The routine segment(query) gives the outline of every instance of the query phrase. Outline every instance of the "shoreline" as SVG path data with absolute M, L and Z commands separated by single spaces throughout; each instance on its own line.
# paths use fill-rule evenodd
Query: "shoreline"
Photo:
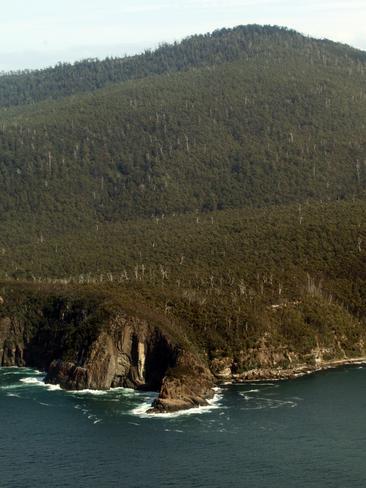
M 294 379 L 330 369 L 334 369 L 339 367 L 366 364 L 366 357 L 359 357 L 357 358 L 337 359 L 335 360 L 325 361 L 313 366 L 307 365 L 300 365 L 296 367 L 287 369 L 281 368 L 258 368 L 237 374 L 233 374 L 229 383 L 234 384 L 265 381 L 278 381 Z M 219 384 L 223 384 L 224 381 Z
M 248 383 L 257 383 L 267 381 L 282 381 L 295 379 L 331 369 L 339 368 L 344 366 L 361 365 L 366 365 L 366 356 L 354 358 L 338 359 L 322 362 L 316 365 L 301 365 L 291 368 L 259 368 L 253 369 L 237 374 L 232 374 L 231 377 L 217 379 L 216 386 L 212 388 L 215 392 L 212 398 L 206 400 L 208 404 L 205 405 L 162 412 L 152 412 L 142 411 L 140 406 L 136 408 L 134 414 L 138 416 L 147 417 L 163 417 L 176 416 L 184 414 L 201 413 L 204 411 L 209 411 L 213 408 L 217 408 L 217 403 L 221 392 L 215 391 L 216 388 L 220 388 L 224 385 L 238 385 Z M 122 388 L 111 388 L 108 390 L 71 390 L 62 389 L 59 385 L 48 385 L 41 380 L 39 383 L 43 383 L 43 386 L 54 386 L 51 389 L 63 390 L 67 392 L 84 394 L 87 392 L 93 394 L 104 394 L 114 390 L 118 390 Z M 14 366 L 6 368 L 23 369 L 33 369 L 29 367 L 20 367 Z M 44 372 L 35 369 L 35 374 L 44 374 Z M 148 408 L 145 404 L 146 410 L 151 407 L 151 403 Z M 139 390 L 132 390 L 135 392 Z

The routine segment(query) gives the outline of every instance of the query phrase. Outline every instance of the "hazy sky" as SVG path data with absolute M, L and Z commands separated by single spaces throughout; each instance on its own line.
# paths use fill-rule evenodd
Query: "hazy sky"
M 219 28 L 251 23 L 266 24 L 286 26 L 316 37 L 325 37 L 350 44 L 366 50 L 366 0 L 0 0 L 0 71 L 48 66 L 61 61 L 72 61 L 88 57 L 101 57 L 137 53 L 148 47 L 156 47 L 160 42 L 178 40 L 190 34 L 207 32 Z

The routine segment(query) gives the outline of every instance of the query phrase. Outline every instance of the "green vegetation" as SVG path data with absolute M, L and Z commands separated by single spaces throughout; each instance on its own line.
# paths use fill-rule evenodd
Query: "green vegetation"
M 79 295 L 82 291 L 108 295 L 108 314 L 115 305 L 136 309 L 213 356 L 250 349 L 269 333 L 273 343 L 305 354 L 319 345 L 337 345 L 339 355 L 355 353 L 364 336 L 366 309 L 366 160 L 364 135 L 366 115 L 366 53 L 339 44 L 306 38 L 292 31 L 270 27 L 248 26 L 197 37 L 131 58 L 90 61 L 34 72 L 0 76 L 0 277 L 6 284 L 18 280 Z M 72 343 L 85 342 L 89 327 L 99 324 L 96 317 L 77 330 L 79 308 L 75 301 L 67 335 Z
M 363 137 L 366 114 L 365 62 L 347 57 L 348 49 L 329 47 L 329 60 L 326 55 L 328 43 L 317 42 L 274 29 L 273 35 L 284 42 L 266 40 L 272 47 L 269 53 L 263 49 L 251 57 L 243 56 L 233 61 L 126 82 L 85 94 L 0 111 L 0 172 L 1 178 L 0 211 L 3 219 L 28 221 L 32 214 L 57 226 L 64 224 L 78 226 L 80 222 L 96 222 L 195 211 L 207 211 L 315 200 L 326 201 L 364 196 L 366 183 L 365 148 Z M 223 52 L 238 30 L 223 38 L 219 45 Z M 263 29 L 263 42 L 268 37 Z

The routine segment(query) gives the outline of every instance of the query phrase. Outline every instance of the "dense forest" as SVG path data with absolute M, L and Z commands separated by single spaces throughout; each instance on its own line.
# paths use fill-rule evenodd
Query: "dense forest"
M 316 66 L 306 66 L 301 58 L 288 63 L 286 70 L 274 59 L 264 65 L 256 59 L 244 62 L 240 61 L 219 66 L 125 83 L 93 93 L 0 112 L 2 123 L 0 129 L 0 167 L 3 191 L 0 196 L 0 210 L 5 219 L 16 207 L 18 215 L 27 216 L 31 213 L 70 221 L 68 213 L 83 219 L 120 219 L 194 211 L 204 211 L 305 201 L 311 199 L 331 200 L 364 196 L 366 181 L 364 126 L 366 113 L 365 76 L 361 70 L 349 74 L 343 63 L 338 69 Z
M 314 346 L 318 332 L 336 330 L 340 336 L 352 324 L 358 338 L 364 324 L 366 309 L 366 83 L 366 53 L 340 44 L 308 38 L 293 31 L 275 27 L 243 26 L 192 37 L 173 45 L 163 45 L 155 51 L 120 59 L 92 60 L 36 71 L 0 75 L 0 278 L 6 282 L 14 280 L 69 287 L 104 288 L 183 322 L 193 335 L 199 329 L 199 337 L 213 344 L 251 343 L 271 328 L 300 348 Z M 352 343 L 343 346 L 352 351 Z

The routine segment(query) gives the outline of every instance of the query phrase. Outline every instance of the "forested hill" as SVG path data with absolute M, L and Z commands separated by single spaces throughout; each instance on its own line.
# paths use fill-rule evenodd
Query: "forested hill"
M 0 106 L 7 106 L 33 103 L 46 99 L 54 99 L 69 95 L 98 89 L 110 84 L 157 75 L 187 70 L 195 67 L 212 66 L 236 60 L 274 58 L 279 62 L 287 60 L 290 54 L 297 54 L 303 56 L 305 62 L 330 65 L 341 63 L 347 65 L 349 69 L 356 69 L 360 62 L 364 63 L 366 59 L 365 53 L 344 45 L 328 41 L 323 41 L 307 38 L 294 31 L 278 27 L 252 25 L 214 31 L 212 34 L 195 35 L 173 45 L 165 44 L 154 51 L 147 50 L 144 54 L 121 58 L 108 58 L 104 60 L 88 59 L 73 64 L 61 63 L 54 68 L 3 74 L 0 78 Z
M 332 357 L 359 356 L 364 332 L 366 309 L 365 255 L 366 251 L 366 53 L 327 41 L 317 41 L 285 29 L 250 26 L 190 38 L 177 45 L 161 47 L 155 52 L 131 58 L 64 65 L 48 70 L 0 77 L 0 126 L 0 280 L 13 279 L 114 287 L 117 296 L 125 286 L 137 310 L 141 299 L 162 316 L 172 318 L 180 334 L 189 331 L 196 348 L 212 358 L 225 352 L 262 350 L 264 341 L 287 352 L 314 357 L 315 348 L 332 351 Z
M 156 215 L 304 202 L 309 200 L 326 201 L 364 197 L 366 185 L 366 149 L 365 132 L 366 110 L 366 63 L 361 60 L 363 54 L 335 44 L 307 39 L 286 30 L 245 27 L 185 41 L 182 45 L 164 49 L 175 54 L 175 64 L 185 63 L 184 53 L 201 41 L 207 52 L 220 53 L 233 51 L 234 39 L 252 38 L 251 48 L 257 55 L 247 56 L 239 41 L 235 60 L 127 81 L 87 93 L 0 110 L 0 210 L 3 220 L 19 222 L 35 214 L 38 219 L 79 226 L 80 222 L 109 221 Z M 272 56 L 268 51 L 260 46 L 271 46 Z M 145 72 L 151 71 L 147 62 Z

